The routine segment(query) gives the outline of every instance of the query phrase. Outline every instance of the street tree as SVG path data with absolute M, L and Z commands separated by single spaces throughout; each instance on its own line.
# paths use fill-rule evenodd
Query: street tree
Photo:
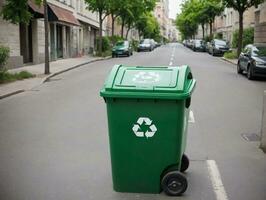
M 183 36 L 183 38 L 193 38 L 197 31 L 198 27 L 198 14 L 199 4 L 198 0 L 191 0 L 187 1 L 182 4 L 181 13 L 177 15 L 176 24 Z
M 143 36 L 145 38 L 151 38 L 157 41 L 159 41 L 161 38 L 160 32 L 160 28 L 159 24 L 157 20 L 150 12 L 145 12 L 147 13 L 143 13 L 136 22 L 135 26 L 139 33 L 139 36 Z
M 114 36 L 114 25 L 116 20 L 119 15 L 119 10 L 120 6 L 123 2 L 123 0 L 109 0 L 109 4 L 108 8 L 109 6 L 109 10 L 108 12 L 111 16 L 112 21 L 111 28 L 111 35 Z
M 93 12 L 97 12 L 99 17 L 99 46 L 98 44 L 99 49 L 98 50 L 100 55 L 102 55 L 102 40 L 103 22 L 105 18 L 109 15 L 110 5 L 110 4 L 109 0 L 85 0 L 85 2 L 87 5 L 87 9 Z
M 261 3 L 265 1 L 266 0 L 223 0 L 224 5 L 229 8 L 233 8 L 235 10 L 239 13 L 239 33 L 237 51 L 237 55 L 239 56 L 241 52 L 242 48 L 243 34 L 243 18 L 244 12 L 250 8 L 250 7 L 259 5 Z
M 207 19 L 206 19 L 209 24 L 210 32 L 210 36 L 212 39 L 213 35 L 213 24 L 216 16 L 218 16 L 223 12 L 224 8 L 223 4 L 222 4 L 221 0 L 210 0 L 206 1 L 202 0 L 202 4 L 203 4 L 200 15 L 202 15 L 202 17 L 207 17 Z
M 32 15 L 29 11 L 28 6 L 28 0 L 6 0 L 6 1 L 2 9 L 1 13 L 0 13 L 4 20 L 8 21 L 14 24 L 18 24 L 20 23 L 25 24 L 29 24 L 33 16 Z M 44 72 L 45 74 L 49 74 L 50 72 L 49 59 L 49 51 L 48 30 L 48 19 L 47 8 L 47 4 L 46 0 L 34 0 L 35 3 L 40 6 L 43 4 L 44 10 L 45 31 L 45 67 Z
M 196 18 L 198 22 L 201 26 L 202 30 L 202 38 L 205 38 L 205 24 L 207 24 L 209 20 L 209 17 L 207 13 L 205 12 L 204 11 L 204 5 L 205 1 L 204 0 L 200 0 L 197 5 L 198 7 L 197 12 L 197 16 Z
M 135 26 L 136 26 L 136 22 L 139 20 L 143 13 L 145 13 L 149 12 L 153 10 L 155 6 L 156 0 L 133 0 L 135 1 L 129 0 L 123 0 L 123 4 L 120 4 L 121 8 L 120 6 L 119 14 L 121 21 L 121 37 L 125 36 L 124 35 L 124 29 L 125 25 L 127 27 L 126 38 L 128 35 L 128 33 L 131 28 Z

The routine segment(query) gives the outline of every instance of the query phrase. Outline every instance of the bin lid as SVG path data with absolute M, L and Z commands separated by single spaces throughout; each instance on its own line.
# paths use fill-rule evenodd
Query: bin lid
M 187 66 L 156 67 L 134 66 L 115 65 L 109 75 L 105 82 L 104 86 L 100 93 L 101 97 L 120 98 L 138 98 L 173 99 L 185 99 L 191 96 L 192 93 L 196 84 L 196 82 L 192 75 L 190 68 Z

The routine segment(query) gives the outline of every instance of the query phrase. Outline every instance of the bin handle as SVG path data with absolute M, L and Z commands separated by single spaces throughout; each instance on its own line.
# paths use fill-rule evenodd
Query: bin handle
M 191 103 L 191 97 L 190 97 L 186 99 L 185 106 L 187 109 L 190 107 Z

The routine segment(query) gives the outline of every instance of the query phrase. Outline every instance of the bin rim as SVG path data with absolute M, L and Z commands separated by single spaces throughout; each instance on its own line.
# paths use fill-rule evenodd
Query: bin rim
M 136 66 L 135 67 L 129 66 L 119 65 L 115 65 L 109 75 L 105 82 L 104 86 L 100 92 L 100 96 L 107 98 L 119 98 L 156 99 L 174 99 L 179 100 L 190 98 L 194 90 L 196 85 L 196 81 L 193 77 L 190 68 L 187 66 L 173 66 L 169 67 L 161 66 L 156 67 Z M 119 85 L 123 80 L 126 69 L 129 71 L 133 69 L 140 70 L 155 70 L 153 71 L 159 70 L 171 72 L 171 84 L 174 80 L 174 87 L 170 86 L 160 87 L 154 86 L 147 89 L 140 88 L 136 87 L 126 87 Z

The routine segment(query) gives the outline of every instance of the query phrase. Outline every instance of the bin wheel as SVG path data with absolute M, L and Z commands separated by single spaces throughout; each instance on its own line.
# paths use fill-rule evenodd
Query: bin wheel
M 177 171 L 171 171 L 164 175 L 161 181 L 161 186 L 163 190 L 167 195 L 172 196 L 179 196 L 183 194 L 186 191 L 187 187 L 187 180 L 186 178 L 181 172 Z
M 181 162 L 181 166 L 180 171 L 183 172 L 184 172 L 188 169 L 189 165 L 189 160 L 187 156 L 188 155 L 183 154 L 182 157 Z

